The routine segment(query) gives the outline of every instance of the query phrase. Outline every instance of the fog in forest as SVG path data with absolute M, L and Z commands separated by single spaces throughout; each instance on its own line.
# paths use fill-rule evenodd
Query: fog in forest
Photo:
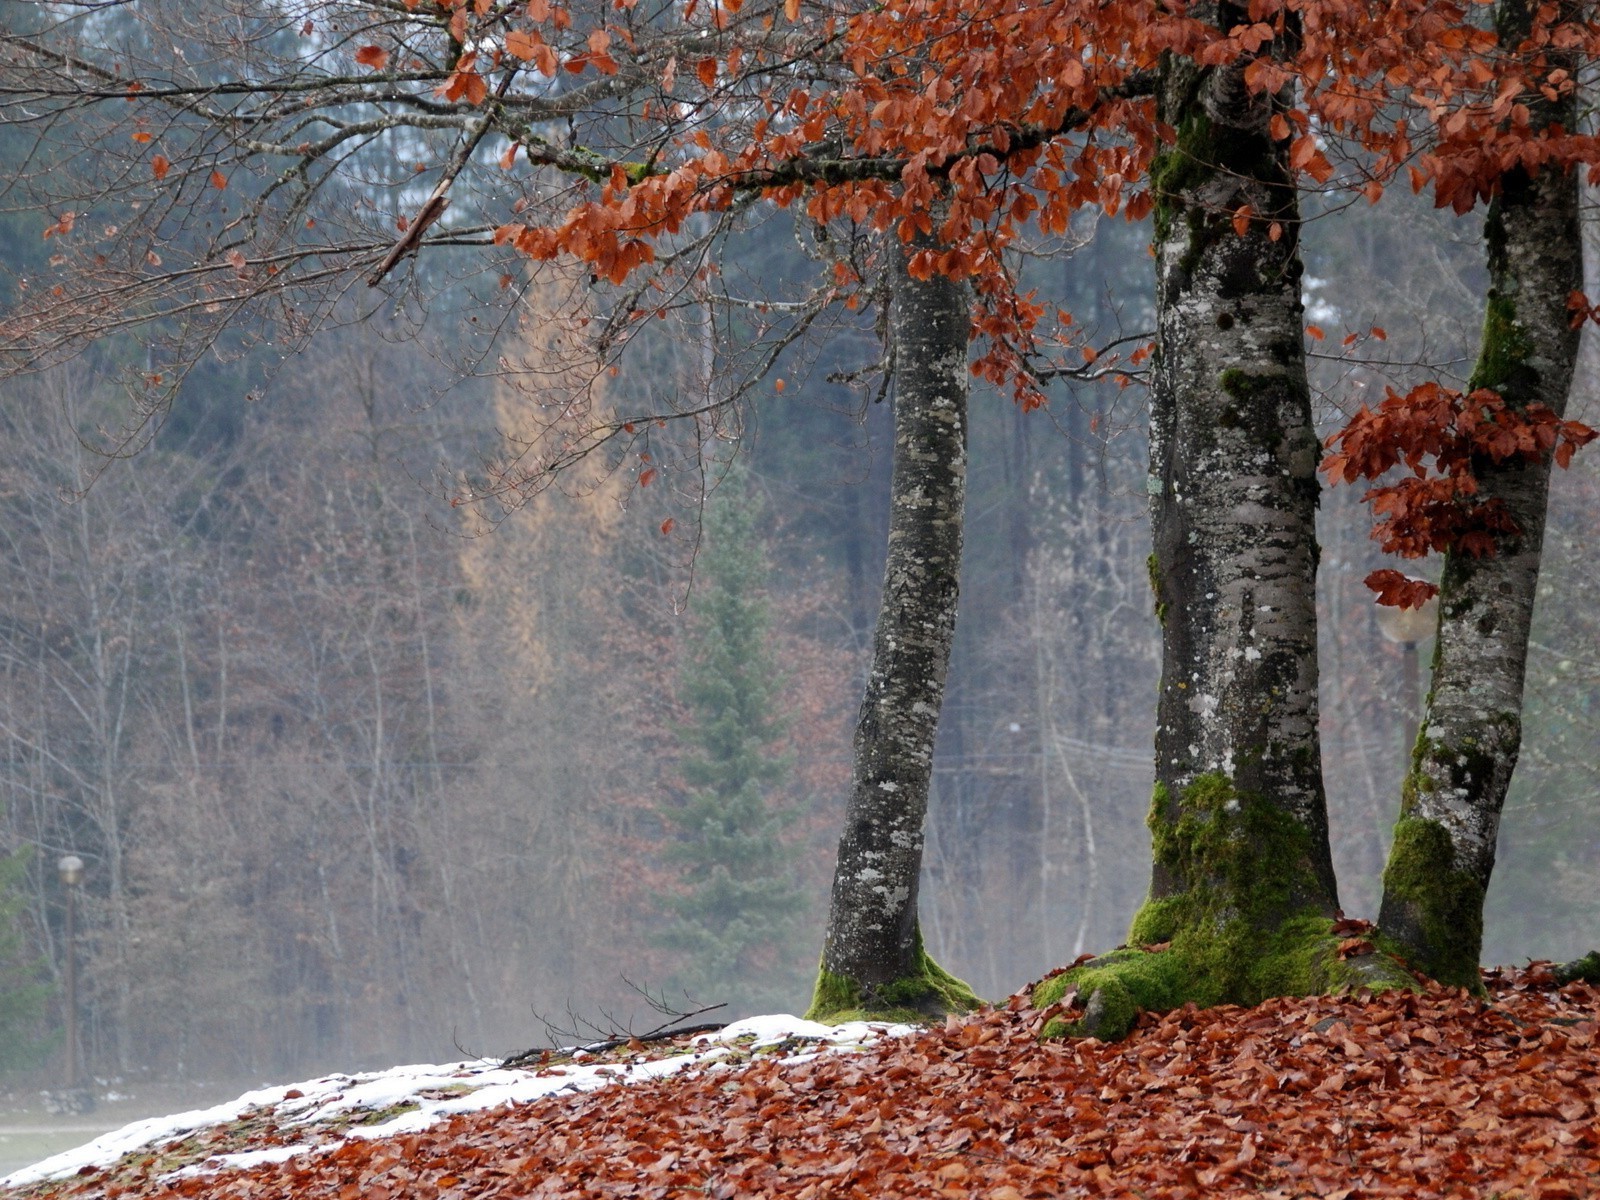
M 715 1016 L 805 1008 L 815 968 L 885 545 L 889 400 L 846 379 L 880 354 L 871 323 L 842 319 L 794 347 L 700 448 L 668 430 L 624 462 L 581 464 L 524 506 L 501 507 L 478 486 L 508 444 L 574 395 L 621 410 L 653 389 L 713 395 L 742 347 L 739 319 L 680 305 L 634 342 L 615 376 L 592 369 L 574 313 L 588 283 L 547 271 L 498 296 L 448 277 L 427 321 L 376 316 L 330 329 L 293 353 L 248 331 L 205 355 L 146 444 L 115 462 L 93 450 L 124 418 L 130 342 L 0 385 L 0 537 L 0 850 L 17 853 L 9 878 L 10 951 L 0 989 L 49 988 L 9 1081 L 43 1086 L 61 1072 L 66 898 L 55 864 L 69 854 L 86 864 L 75 897 L 82 1052 L 100 1080 L 259 1078 L 510 1052 L 599 1029 L 661 1024 L 643 992 L 682 1012 L 722 1003 Z M 1146 886 L 1158 627 L 1151 604 L 1142 388 L 1109 381 L 1059 390 L 1048 409 L 1026 415 L 993 391 L 975 394 L 962 620 L 937 752 L 921 906 L 930 952 L 994 999 L 1085 952 L 1118 944 Z M 1522 753 L 1489 906 L 1490 961 L 1575 955 L 1600 915 L 1594 703 L 1600 692 L 1600 616 L 1595 608 L 1600 455 L 1588 450 L 1557 474 Z M 1314 365 L 1325 429 L 1392 379 L 1465 376 L 1477 343 L 1483 291 L 1478 224 L 1399 199 L 1334 213 L 1308 226 L 1307 319 L 1326 333 Z M 1337 864 L 1346 911 L 1371 917 L 1413 721 L 1403 655 L 1429 652 L 1384 640 L 1362 577 L 1381 564 L 1356 487 L 1325 493 L 1322 534 L 1323 740 Z M 716 654 L 706 610 L 719 588 L 754 616 L 761 637 L 737 650 L 769 719 L 742 747 L 771 766 L 756 772 L 774 886 L 749 901 L 760 937 L 740 929 L 690 882 L 708 864 L 695 806 L 714 734 Z M 1150 328 L 1148 228 L 1103 218 L 1072 253 L 1029 265 L 1037 284 L 1104 340 Z M 738 249 L 741 286 L 780 294 L 798 265 L 788 219 L 776 217 Z M 1600 418 L 1592 355 L 1568 415 Z M 5 230 L 31 255 L 38 231 L 18 216 Z

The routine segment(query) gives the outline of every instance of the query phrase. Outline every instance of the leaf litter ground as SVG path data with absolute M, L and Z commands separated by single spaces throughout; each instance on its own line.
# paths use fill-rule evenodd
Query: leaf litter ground
M 328 1129 L 318 1144 L 273 1161 L 270 1152 L 300 1138 L 272 1118 L 213 1128 L 237 1165 L 177 1167 L 161 1146 L 111 1166 L 22 1188 L 27 1197 L 302 1197 L 320 1200 L 433 1200 L 444 1197 L 794 1197 L 798 1200 L 937 1196 L 997 1200 L 1066 1196 L 1468 1197 L 1547 1198 L 1600 1195 L 1600 1050 L 1596 1044 L 1597 990 L 1579 982 L 1558 990 L 1542 964 L 1487 975 L 1487 1000 L 1456 990 L 1276 1000 L 1251 1009 L 1227 1007 L 1144 1017 L 1126 1042 L 1037 1042 L 1045 1014 L 1028 1008 L 1022 992 L 1007 1007 L 859 1046 L 854 1053 L 822 1053 L 791 1038 L 756 1054 L 747 1046 L 669 1076 L 635 1071 L 650 1055 L 623 1049 L 613 1055 L 634 1082 L 472 1111 L 419 1113 L 380 1137 Z

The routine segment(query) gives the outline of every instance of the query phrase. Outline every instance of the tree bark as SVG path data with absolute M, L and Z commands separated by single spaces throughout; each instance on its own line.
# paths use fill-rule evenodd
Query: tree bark
M 1500 537 L 1492 558 L 1447 555 L 1441 584 L 1439 628 L 1431 690 L 1413 754 L 1385 873 L 1380 925 L 1419 969 L 1444 983 L 1478 988 L 1484 899 L 1492 871 L 1502 807 L 1519 754 L 1526 654 L 1541 561 L 1551 463 L 1548 456 L 1538 462 L 1474 463 L 1481 499 L 1502 501 L 1517 525 L 1518 534 Z M 1483 341 L 1469 388 L 1492 388 L 1517 410 L 1537 403 L 1564 414 L 1580 341 L 1566 302 L 1583 284 L 1577 171 L 1547 167 L 1532 177 L 1520 167 L 1502 176 L 1485 222 L 1490 280 Z M 1536 128 L 1577 128 L 1577 99 L 1572 91 L 1556 99 L 1526 97 Z M 1502 0 L 1495 17 L 1502 44 L 1514 48 L 1531 30 L 1531 6 L 1523 0 Z M 1552 51 L 1550 65 L 1576 74 L 1576 61 Z
M 837 1018 L 845 1013 L 907 1011 L 931 1016 L 976 1005 L 968 987 L 939 969 L 924 953 L 917 917 L 917 901 L 933 750 L 956 620 L 966 480 L 970 302 L 967 285 L 937 275 L 922 281 L 909 275 L 908 260 L 920 246 L 894 243 L 895 281 L 890 325 L 894 354 L 894 447 L 888 551 L 871 668 L 855 734 L 853 784 L 839 846 L 821 969 L 811 1009 L 813 1018 Z
M 1150 478 L 1155 590 L 1164 634 L 1156 742 L 1158 797 L 1151 824 L 1174 830 L 1187 810 L 1183 795 L 1208 778 L 1260 804 L 1304 834 L 1294 855 L 1262 867 L 1284 872 L 1280 914 L 1307 908 L 1330 913 L 1337 907 L 1321 771 L 1318 719 L 1315 590 L 1318 439 L 1312 421 L 1303 344 L 1298 201 L 1284 143 L 1271 138 L 1267 123 L 1283 101 L 1246 92 L 1242 68 L 1207 71 L 1176 61 L 1165 72 L 1160 99 L 1163 119 L 1179 132 L 1157 169 L 1158 359 L 1152 383 Z M 1151 899 L 1180 895 L 1200 883 L 1192 864 L 1157 857 Z M 1232 216 L 1246 204 L 1253 212 L 1241 237 Z
M 1375 954 L 1343 959 L 1332 930 L 1338 900 L 1329 844 L 1318 729 L 1315 521 L 1319 443 L 1312 421 L 1304 354 L 1298 200 L 1286 141 L 1273 139 L 1268 123 L 1291 97 L 1250 94 L 1242 64 L 1206 69 L 1170 55 L 1162 68 L 1158 97 L 1161 120 L 1177 132 L 1153 165 L 1158 338 L 1151 394 L 1151 579 L 1164 641 L 1156 739 L 1156 786 L 1149 817 L 1154 853 L 1150 898 L 1134 920 L 1127 950 L 1105 956 L 1041 985 L 1035 1001 L 1053 1003 L 1075 990 L 1083 1017 L 1048 1029 L 1121 1037 L 1140 1008 L 1256 1002 L 1270 995 L 1314 992 L 1345 982 L 1400 982 L 1398 969 Z M 1247 18 L 1242 9 L 1214 5 L 1190 10 L 1226 28 Z

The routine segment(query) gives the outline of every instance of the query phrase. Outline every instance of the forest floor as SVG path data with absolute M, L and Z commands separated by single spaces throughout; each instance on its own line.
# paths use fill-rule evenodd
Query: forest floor
M 1124 1043 L 1036 1041 L 1044 1019 L 1020 994 L 1007 1005 L 928 1030 L 853 1031 L 831 1050 L 791 1018 L 726 1030 L 726 1040 L 623 1046 L 577 1061 L 558 1055 L 524 1072 L 442 1067 L 326 1080 L 246 1096 L 208 1122 L 171 1123 L 118 1157 L 112 1144 L 64 1177 L 15 1184 L 10 1194 L 34 1198 L 168 1197 L 399 1200 L 471 1197 L 871 1198 L 942 1197 L 996 1200 L 1067 1196 L 1467 1197 L 1546 1198 L 1600 1195 L 1600 992 L 1581 983 L 1557 990 L 1545 965 L 1486 974 L 1487 998 L 1456 990 L 1276 1000 L 1259 1006 L 1147 1015 Z

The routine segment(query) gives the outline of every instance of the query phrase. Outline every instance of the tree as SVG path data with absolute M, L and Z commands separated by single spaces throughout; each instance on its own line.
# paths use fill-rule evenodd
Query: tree
M 770 642 L 765 556 L 758 531 L 758 501 L 741 469 L 724 477 L 706 507 L 687 660 L 680 670 L 679 697 L 688 710 L 682 737 L 688 750 L 677 765 L 689 790 L 681 807 L 667 808 L 668 825 L 677 832 L 667 856 L 679 864 L 682 893 L 667 896 L 666 907 L 676 918 L 660 935 L 663 944 L 682 953 L 667 984 L 700 1000 L 727 1002 L 735 1014 L 762 1011 L 763 1006 L 793 1004 L 802 983 L 791 954 L 806 905 L 787 868 L 782 829 L 789 815 L 777 806 L 775 791 L 791 768 L 777 747 L 784 724 L 776 706 L 781 680 Z
M 966 479 L 968 295 L 962 284 L 940 275 L 917 280 L 910 271 L 911 250 L 895 244 L 895 291 L 890 310 L 894 390 L 894 464 L 887 560 L 870 672 L 855 735 L 853 780 L 838 851 L 820 973 L 810 1012 L 813 1017 L 836 1019 L 854 1011 L 938 1014 L 976 1005 L 971 989 L 934 963 L 924 949 L 916 905 L 934 743 L 956 621 Z
M 1427 705 L 1385 874 L 1380 924 L 1427 975 L 1479 990 L 1484 901 L 1497 847 L 1500 816 L 1521 745 L 1525 669 L 1541 561 L 1550 473 L 1560 442 L 1530 458 L 1520 455 L 1475 466 L 1479 504 L 1502 506 L 1513 527 L 1498 534 L 1491 554 L 1477 556 L 1455 547 L 1447 553 L 1440 593 L 1439 639 Z M 1583 262 L 1577 169 L 1551 162 L 1535 172 L 1519 164 L 1501 174 L 1485 221 L 1490 287 L 1483 342 L 1468 390 L 1489 389 L 1519 415 L 1535 409 L 1563 417 L 1578 354 L 1580 326 L 1573 320 L 1571 297 L 1583 289 Z M 1525 64 L 1530 76 L 1552 80 L 1528 100 L 1534 130 L 1578 130 L 1577 55 L 1555 49 Z M 1496 31 L 1503 48 L 1519 53 L 1533 31 L 1535 7 L 1524 0 L 1503 0 L 1496 6 Z M 1562 19 L 1579 20 L 1586 5 L 1563 4 Z
M 1444 982 L 1479 990 L 1484 900 L 1494 863 L 1501 812 L 1519 754 L 1528 642 L 1540 570 L 1550 471 L 1594 434 L 1563 419 L 1578 354 L 1583 276 L 1577 167 L 1561 158 L 1531 165 L 1515 157 L 1490 164 L 1497 172 L 1478 185 L 1490 196 L 1485 224 L 1490 286 L 1481 346 L 1465 396 L 1425 385 L 1379 409 L 1395 423 L 1376 440 L 1403 449 L 1415 477 L 1369 494 L 1388 515 L 1374 535 L 1408 557 L 1445 550 L 1444 578 L 1437 588 L 1404 583 L 1396 571 L 1375 574 L 1384 603 L 1409 604 L 1437 591 L 1441 616 L 1431 684 L 1386 867 L 1379 925 L 1416 967 Z M 1566 4 L 1545 15 L 1523 0 L 1503 0 L 1494 11 L 1500 77 L 1540 81 L 1527 97 L 1523 121 L 1532 137 L 1559 138 L 1579 128 L 1577 81 L 1580 58 L 1568 37 L 1552 36 L 1547 24 L 1573 29 L 1584 17 L 1584 5 Z M 1372 414 L 1362 413 L 1337 438 L 1342 453 L 1328 467 L 1335 478 L 1352 476 L 1351 461 L 1369 439 Z M 1397 460 L 1384 453 L 1361 464 L 1360 475 L 1374 479 Z M 1439 480 L 1428 480 L 1418 464 L 1431 451 Z
M 1251 1003 L 1271 995 L 1323 990 L 1340 982 L 1398 983 L 1403 979 L 1369 952 L 1365 963 L 1341 959 L 1333 923 L 1339 907 L 1330 851 L 1319 745 L 1315 592 L 1318 441 L 1312 422 L 1301 313 L 1300 214 L 1288 146 L 1272 132 L 1295 101 L 1290 84 L 1272 93 L 1247 86 L 1248 62 L 1208 68 L 1175 56 L 1163 63 L 1158 93 L 1159 118 L 1178 132 L 1152 163 L 1159 326 L 1151 405 L 1152 581 L 1165 644 L 1156 738 L 1157 783 L 1150 813 L 1155 865 L 1148 899 L 1128 934 L 1135 948 L 1092 961 L 1041 988 L 1038 1000 L 1053 1003 L 1073 988 L 1088 1006 L 1078 1030 L 1121 1036 L 1137 1008 L 1169 1008 L 1185 1001 Z M 1221 6 L 1190 10 L 1226 25 L 1234 18 Z

